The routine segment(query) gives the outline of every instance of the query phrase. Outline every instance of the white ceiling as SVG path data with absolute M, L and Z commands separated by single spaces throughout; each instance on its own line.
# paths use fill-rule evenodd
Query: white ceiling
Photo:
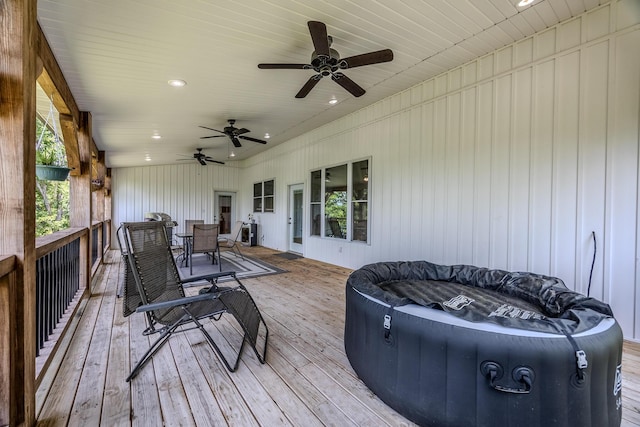
M 321 0 L 38 0 L 38 19 L 81 110 L 92 112 L 94 140 L 99 150 L 105 151 L 108 168 L 174 163 L 202 146 L 207 155 L 227 162 L 230 146 L 228 138 L 199 139 L 216 133 L 198 127 L 205 126 L 222 130 L 228 119 L 237 119 L 236 127 L 252 130 L 246 136 L 262 139 L 267 132 L 272 136 L 267 146 L 243 140 L 235 160 L 243 159 L 476 58 L 595 7 L 609 0 L 538 0 L 526 8 L 515 7 L 518 0 Z M 346 70 L 345 74 L 368 92 L 357 99 L 328 78 L 323 79 L 304 100 L 293 97 L 314 72 L 307 70 L 258 70 L 257 63 L 309 63 L 313 46 L 307 26 L 307 20 L 323 21 L 341 58 L 388 48 L 394 52 L 394 61 Z M 183 88 L 169 87 L 168 79 L 184 79 L 188 84 Z M 327 102 L 334 96 L 339 102 L 332 106 Z M 163 137 L 158 141 L 150 137 L 156 132 Z M 152 161 L 144 161 L 148 153 Z

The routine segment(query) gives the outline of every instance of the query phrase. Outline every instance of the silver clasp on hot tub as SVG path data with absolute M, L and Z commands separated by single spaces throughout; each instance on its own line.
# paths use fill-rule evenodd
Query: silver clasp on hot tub
M 583 350 L 580 350 L 576 351 L 577 364 L 579 369 L 585 369 L 588 367 L 588 363 L 587 359 L 586 354 Z

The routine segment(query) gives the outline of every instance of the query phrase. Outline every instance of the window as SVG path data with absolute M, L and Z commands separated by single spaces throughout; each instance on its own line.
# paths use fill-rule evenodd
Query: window
M 262 212 L 262 182 L 254 184 L 253 195 L 253 211 L 256 212 Z
M 342 165 L 325 169 L 325 186 L 324 215 L 326 222 L 324 236 L 345 239 L 347 234 L 346 225 L 347 227 L 347 165 Z
M 352 168 L 352 187 L 351 208 L 352 240 L 367 242 L 368 240 L 367 224 L 368 214 L 368 184 L 369 180 L 368 167 L 368 160 L 362 160 L 364 161 L 354 162 Z
M 316 170 L 311 172 L 310 220 L 311 226 L 310 235 L 319 236 L 355 241 L 368 242 L 369 166 L 369 159 Z
M 310 199 L 311 227 L 311 236 L 321 236 L 321 223 L 322 201 L 322 170 L 318 170 L 311 172 L 311 195 Z
M 274 212 L 274 205 L 275 189 L 274 180 L 269 180 L 264 182 L 254 183 L 253 188 L 253 212 Z
M 264 181 L 263 186 L 264 208 L 264 212 L 274 212 L 274 180 Z

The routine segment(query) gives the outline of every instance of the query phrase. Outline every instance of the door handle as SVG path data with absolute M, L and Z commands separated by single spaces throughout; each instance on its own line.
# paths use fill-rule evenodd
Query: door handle
M 290 216 L 288 219 L 288 223 L 289 225 L 292 224 L 292 219 Z

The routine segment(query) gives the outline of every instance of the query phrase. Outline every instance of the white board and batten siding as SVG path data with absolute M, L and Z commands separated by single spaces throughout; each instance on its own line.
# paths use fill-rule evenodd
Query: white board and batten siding
M 463 263 L 515 271 L 528 271 L 560 277 L 572 289 L 586 294 L 594 249 L 592 231 L 598 239 L 590 295 L 610 303 L 627 339 L 640 341 L 640 291 L 639 235 L 640 227 L 640 151 L 640 1 L 624 0 L 610 3 L 500 49 L 315 130 L 277 146 L 244 162 L 240 170 L 220 168 L 220 174 L 229 173 L 227 188 L 237 188 L 239 212 L 251 212 L 252 183 L 270 179 L 276 180 L 275 214 L 258 214 L 260 244 L 274 249 L 287 250 L 288 185 L 305 183 L 305 209 L 308 209 L 310 170 L 370 157 L 370 244 L 315 237 L 304 238 L 304 256 L 351 268 L 378 261 L 423 260 L 444 264 Z M 137 218 L 159 201 L 182 216 L 208 207 L 194 192 L 209 188 L 191 175 L 196 168 L 157 167 L 114 170 L 114 221 L 123 217 Z M 179 174 L 196 185 L 193 193 L 187 197 L 172 184 Z M 174 176 L 161 191 L 151 175 L 165 176 L 169 170 Z M 305 232 L 308 237 L 309 219 L 305 218 Z
M 213 164 L 202 166 L 195 162 L 187 164 L 126 168 L 119 168 L 112 171 L 113 199 L 113 222 L 116 227 L 122 222 L 144 220 L 144 214 L 148 212 L 161 212 L 170 215 L 178 224 L 176 232 L 184 231 L 185 219 L 203 219 L 207 222 L 214 222 L 214 191 L 237 191 L 239 184 L 239 172 L 237 168 Z

